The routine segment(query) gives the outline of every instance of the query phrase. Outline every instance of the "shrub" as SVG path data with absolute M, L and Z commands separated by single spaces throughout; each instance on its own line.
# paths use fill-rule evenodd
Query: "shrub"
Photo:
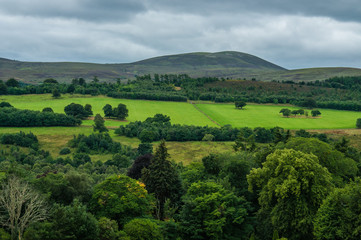
M 71 153 L 71 150 L 69 148 L 65 147 L 66 148 L 62 148 L 59 153 L 61 155 L 66 155 Z

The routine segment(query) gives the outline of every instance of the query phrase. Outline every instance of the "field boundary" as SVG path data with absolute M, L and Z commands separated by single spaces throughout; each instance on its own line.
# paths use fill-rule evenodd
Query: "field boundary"
M 221 125 L 217 122 L 204 112 L 198 108 L 198 107 L 194 102 L 190 101 L 188 102 L 192 105 L 193 105 L 194 108 L 209 119 L 211 121 L 218 126 L 221 127 Z

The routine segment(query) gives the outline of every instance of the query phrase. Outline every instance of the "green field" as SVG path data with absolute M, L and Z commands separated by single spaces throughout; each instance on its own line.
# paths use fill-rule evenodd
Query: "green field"
M 244 110 L 235 109 L 234 104 L 224 104 L 198 103 L 194 105 L 187 103 L 136 100 L 116 99 L 100 96 L 95 97 L 79 95 L 65 95 L 58 99 L 52 99 L 49 93 L 44 95 L 1 96 L 0 101 L 5 101 L 9 102 L 14 106 L 21 109 L 41 110 L 45 107 L 52 107 L 55 112 L 62 113 L 65 106 L 73 102 L 84 105 L 88 103 L 92 105 L 94 114 L 99 113 L 103 115 L 102 107 L 108 103 L 115 106 L 119 103 L 126 104 L 129 110 L 129 116 L 127 122 L 123 122 L 112 120 L 105 120 L 108 127 L 115 128 L 122 124 L 126 124 L 131 121 L 142 120 L 152 116 L 157 113 L 165 114 L 170 116 L 172 123 L 181 124 L 205 126 L 206 125 L 216 127 L 217 125 L 208 118 L 210 118 L 220 125 L 230 124 L 235 127 L 248 127 L 252 128 L 259 127 L 271 128 L 277 126 L 287 129 L 336 129 L 355 128 L 355 123 L 357 118 L 361 118 L 361 112 L 342 111 L 321 109 L 322 117 L 313 119 L 311 118 L 284 118 L 278 113 L 285 106 L 275 105 L 247 105 Z M 60 149 L 67 146 L 67 142 L 75 135 L 79 134 L 83 134 L 87 135 L 93 132 L 91 127 L 93 120 L 84 120 L 82 126 L 78 127 L 42 127 L 10 128 L 4 127 L 0 128 L 0 133 L 15 133 L 20 131 L 31 132 L 38 136 L 41 148 L 50 152 L 52 156 L 57 157 Z M 193 161 L 199 161 L 203 157 L 213 152 L 223 152 L 232 151 L 232 142 L 167 142 L 167 146 L 172 159 L 187 164 Z M 137 138 L 128 138 L 115 135 L 113 130 L 109 132 L 114 140 L 136 148 L 140 142 Z M 93 161 L 99 160 L 105 161 L 112 157 L 109 155 L 91 155 Z M 291 109 L 299 109 L 292 107 L 287 107 Z M 154 143 L 155 148 L 158 143 Z
M 221 104 L 197 103 L 195 108 L 192 104 L 181 102 L 169 102 L 138 100 L 120 99 L 115 99 L 102 96 L 98 96 L 94 97 L 81 95 L 64 95 L 59 99 L 53 99 L 49 93 L 42 95 L 1 96 L 0 101 L 6 101 L 11 103 L 14 107 L 24 109 L 41 110 L 46 107 L 51 107 L 55 112 L 64 113 L 64 107 L 72 102 L 84 105 L 88 103 L 92 105 L 94 115 L 98 113 L 104 115 L 102 109 L 107 103 L 115 106 L 120 103 L 126 104 L 129 111 L 129 116 L 126 121 L 106 120 L 106 126 L 111 127 L 117 127 L 137 120 L 141 121 L 158 113 L 160 113 L 170 116 L 172 124 L 181 124 L 203 126 L 218 126 L 208 118 L 210 118 L 221 126 L 229 124 L 235 127 L 248 127 L 252 128 L 259 127 L 271 128 L 277 126 L 287 129 L 336 129 L 355 128 L 355 123 L 357 118 L 361 118 L 361 112 L 344 111 L 325 109 L 321 109 L 322 114 L 320 118 L 287 118 L 280 116 L 279 111 L 285 106 L 275 105 L 260 105 L 250 104 L 246 106 L 244 110 L 235 109 L 234 104 Z M 69 135 L 90 130 L 72 128 L 49 128 L 38 130 L 41 132 L 62 132 Z M 94 122 L 91 120 L 83 120 L 83 126 L 91 126 Z M 292 110 L 298 107 L 287 107 Z
M 197 104 L 198 108 L 221 125 L 229 124 L 235 127 L 248 127 L 252 128 L 259 127 L 271 128 L 277 126 L 287 129 L 334 129 L 355 128 L 356 120 L 357 118 L 361 118 L 361 112 L 344 111 L 325 109 L 319 109 L 322 114 L 320 118 L 291 118 L 282 117 L 278 112 L 283 108 L 288 108 L 292 110 L 300 109 L 296 107 L 288 107 L 273 105 L 247 105 L 244 110 L 235 109 L 234 104 Z
M 64 113 L 64 107 L 72 102 L 82 104 L 82 105 L 89 104 L 92 106 L 94 115 L 98 113 L 104 115 L 102 108 L 107 104 L 110 104 L 114 107 L 121 103 L 125 104 L 129 111 L 129 117 L 127 118 L 127 122 L 137 121 L 142 121 L 149 117 L 151 117 L 158 113 L 161 113 L 170 116 L 172 124 L 182 124 L 204 126 L 206 125 L 211 126 L 216 126 L 216 124 L 212 123 L 208 118 L 198 111 L 190 104 L 183 102 L 169 102 L 153 101 L 139 100 L 117 99 L 101 96 L 91 97 L 93 96 L 75 95 L 64 95 L 59 99 L 53 99 L 50 94 L 46 94 L 42 95 L 33 95 L 11 96 L 1 96 L 0 101 L 6 101 L 10 103 L 15 107 L 21 109 L 41 110 L 46 107 L 51 107 L 56 113 Z M 127 123 L 113 120 L 106 120 L 106 126 L 119 127 L 117 126 L 125 124 Z M 83 121 L 83 125 L 92 125 L 94 121 L 90 120 Z

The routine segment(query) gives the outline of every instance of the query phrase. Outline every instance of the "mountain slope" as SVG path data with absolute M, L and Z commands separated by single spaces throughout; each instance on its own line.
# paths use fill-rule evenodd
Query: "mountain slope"
M 70 82 L 72 78 L 81 77 L 90 79 L 96 76 L 102 80 L 114 80 L 118 78 L 131 78 L 137 75 L 152 73 L 158 73 L 162 74 L 169 73 L 185 73 L 195 77 L 200 76 L 204 76 L 227 77 L 233 75 L 247 77 L 250 73 L 254 74 L 281 71 L 285 71 L 285 69 L 255 56 L 238 52 L 221 52 L 219 53 L 193 53 L 165 56 L 148 59 L 132 63 L 124 64 L 104 64 L 82 63 L 60 62 L 53 63 L 39 62 L 24 62 L 5 59 L 0 59 L 0 79 L 6 80 L 12 77 L 17 78 L 25 82 L 40 82 L 47 78 L 54 78 L 62 82 Z
M 48 78 L 52 78 L 56 79 L 60 82 L 69 82 L 74 78 L 82 77 L 89 80 L 96 76 L 102 81 L 114 81 L 117 79 L 124 79 L 133 78 L 137 75 L 160 73 L 158 74 L 184 73 L 194 77 L 200 77 L 204 76 L 229 78 L 238 79 L 247 79 L 256 78 L 257 80 L 268 81 L 276 80 L 277 81 L 307 81 L 324 80 L 331 77 L 338 76 L 361 76 L 361 69 L 355 68 L 316 68 L 292 70 L 287 70 L 279 66 L 255 56 L 248 54 L 239 52 L 227 51 L 229 52 L 207 53 L 203 52 L 164 56 L 152 58 L 132 63 L 120 64 L 101 64 L 87 63 L 65 62 L 23 62 L 0 58 L 0 79 L 5 80 L 13 77 L 28 83 L 38 83 Z

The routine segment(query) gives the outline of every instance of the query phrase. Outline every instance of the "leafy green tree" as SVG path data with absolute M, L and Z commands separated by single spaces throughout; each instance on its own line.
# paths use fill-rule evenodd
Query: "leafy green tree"
M 92 116 L 93 115 L 92 106 L 89 104 L 85 104 L 84 109 L 88 116 Z
M 361 129 L 361 118 L 358 118 L 356 122 L 356 128 Z
M 95 186 L 91 202 L 91 207 L 96 216 L 101 217 L 106 217 L 117 221 L 121 226 L 133 218 L 145 216 L 150 212 L 152 199 L 145 189 L 143 184 L 124 175 L 119 175 L 110 177 Z
M 237 109 L 241 108 L 239 109 L 243 109 L 243 107 L 245 107 L 247 105 L 246 102 L 242 101 L 237 101 L 235 102 L 235 106 Z
M 11 235 L 3 229 L 1 227 L 0 229 L 0 240 L 11 240 Z
M 106 104 L 103 108 L 104 113 L 105 117 L 109 117 L 108 118 L 112 116 L 113 116 L 113 110 L 111 105 L 110 104 Z
M 151 143 L 145 142 L 147 143 L 140 143 L 138 146 L 137 151 L 139 155 L 152 154 L 153 152 L 153 145 Z
M 316 117 L 322 114 L 321 113 L 319 110 L 312 110 L 311 113 L 312 117 Z
M 43 109 L 42 112 L 49 112 L 54 113 L 53 109 L 49 107 L 47 107 Z
M 50 78 L 48 79 L 46 79 L 42 82 L 45 84 L 58 84 L 58 81 L 54 79 Z
M 286 109 L 282 112 L 283 116 L 288 117 L 290 116 L 292 112 L 290 111 L 292 110 Z
M 318 105 L 317 104 L 315 100 L 311 98 L 308 98 L 304 100 L 301 105 L 304 107 L 306 107 L 310 109 L 314 108 Z
M 178 202 L 182 193 L 182 189 L 180 179 L 178 174 L 176 170 L 168 159 L 169 157 L 165 143 L 164 139 L 159 145 L 155 152 L 154 156 L 151 160 L 151 164 L 147 168 L 143 169 L 142 174 L 142 179 L 145 184 L 147 189 L 150 193 L 154 193 L 157 201 L 157 210 L 156 214 L 158 219 L 164 220 L 164 205 L 167 199 L 169 199 L 174 203 Z
M 56 88 L 54 88 L 52 92 L 52 97 L 55 98 L 60 98 L 61 96 L 60 91 Z
M 5 95 L 7 92 L 7 88 L 6 84 L 5 84 L 2 82 L 0 82 L 0 95 Z
M 98 239 L 99 231 L 98 223 L 95 217 L 91 213 L 87 212 L 86 206 L 82 204 L 78 201 L 74 201 L 71 205 L 65 206 L 59 205 L 57 204 L 53 206 L 53 210 L 51 214 L 49 223 L 44 223 L 37 228 L 43 229 L 38 236 L 40 238 L 35 238 L 29 233 L 26 235 L 30 235 L 27 239 L 38 240 L 49 239 L 66 240 L 70 239 L 83 240 L 91 240 Z M 36 233 L 39 231 L 32 231 Z M 28 238 L 31 236 L 33 238 Z
M 94 119 L 93 131 L 99 131 L 100 133 L 104 132 L 108 132 L 108 129 L 105 127 L 104 122 L 105 122 L 103 118 L 102 118 L 100 114 L 96 114 L 95 118 Z
M 0 108 L 7 107 L 13 107 L 10 103 L 6 102 L 1 102 L 0 104 Z
M 84 108 L 81 104 L 72 103 L 66 106 L 65 105 L 64 111 L 66 115 L 74 116 L 74 117 L 82 119 L 88 117 L 88 112 L 86 112 Z
M 139 219 L 134 219 L 127 223 L 124 227 L 124 231 L 129 238 L 131 240 L 163 240 L 163 235 L 162 237 L 161 231 L 158 225 L 153 221 L 149 219 L 145 219 L 137 218 Z
M 337 189 L 328 196 L 319 209 L 316 216 L 314 226 L 316 239 L 320 240 L 333 239 L 337 239 L 354 240 L 361 239 L 361 207 L 360 203 L 361 195 L 361 181 L 358 177 L 355 181 L 350 183 L 343 188 Z
M 9 78 L 11 79 L 8 79 L 5 83 L 7 87 L 18 87 L 20 86 L 20 82 L 13 78 Z
M 303 138 L 300 137 L 296 138 L 292 138 L 286 143 L 285 148 L 297 150 L 306 153 L 313 154 L 318 157 L 319 163 L 323 166 L 327 168 L 330 173 L 331 173 L 335 183 L 342 186 L 342 179 L 347 180 L 351 178 L 355 177 L 358 171 L 357 164 L 354 160 L 348 158 L 338 151 L 333 149 L 332 146 L 315 138 Z
M 238 197 L 231 191 L 227 190 L 222 186 L 213 182 L 196 182 L 191 185 L 184 198 L 184 205 L 180 213 L 181 221 L 181 231 L 183 234 L 184 239 L 249 239 L 247 237 L 252 230 L 247 220 L 248 215 L 249 205 L 243 197 Z
M 122 120 L 124 120 L 127 116 L 128 118 L 128 108 L 127 110 L 126 105 L 120 103 L 117 107 L 113 109 L 113 114 L 111 115 L 117 119 Z
M 119 240 L 120 236 L 120 233 L 118 229 L 118 225 L 116 221 L 110 219 L 105 217 L 101 217 L 98 221 L 99 229 L 100 230 L 99 237 L 100 240 Z
M 317 210 L 333 187 L 331 181 L 331 176 L 327 169 L 320 165 L 316 156 L 291 149 L 277 150 L 268 156 L 262 168 L 252 169 L 250 173 L 247 177 L 249 184 L 249 190 L 254 191 L 259 190 L 259 196 L 258 200 L 261 207 L 259 213 L 263 218 L 263 225 L 271 224 L 270 229 L 276 229 L 282 235 L 290 239 L 313 239 L 313 221 L 316 214 Z M 271 235 L 271 232 L 265 234 Z

